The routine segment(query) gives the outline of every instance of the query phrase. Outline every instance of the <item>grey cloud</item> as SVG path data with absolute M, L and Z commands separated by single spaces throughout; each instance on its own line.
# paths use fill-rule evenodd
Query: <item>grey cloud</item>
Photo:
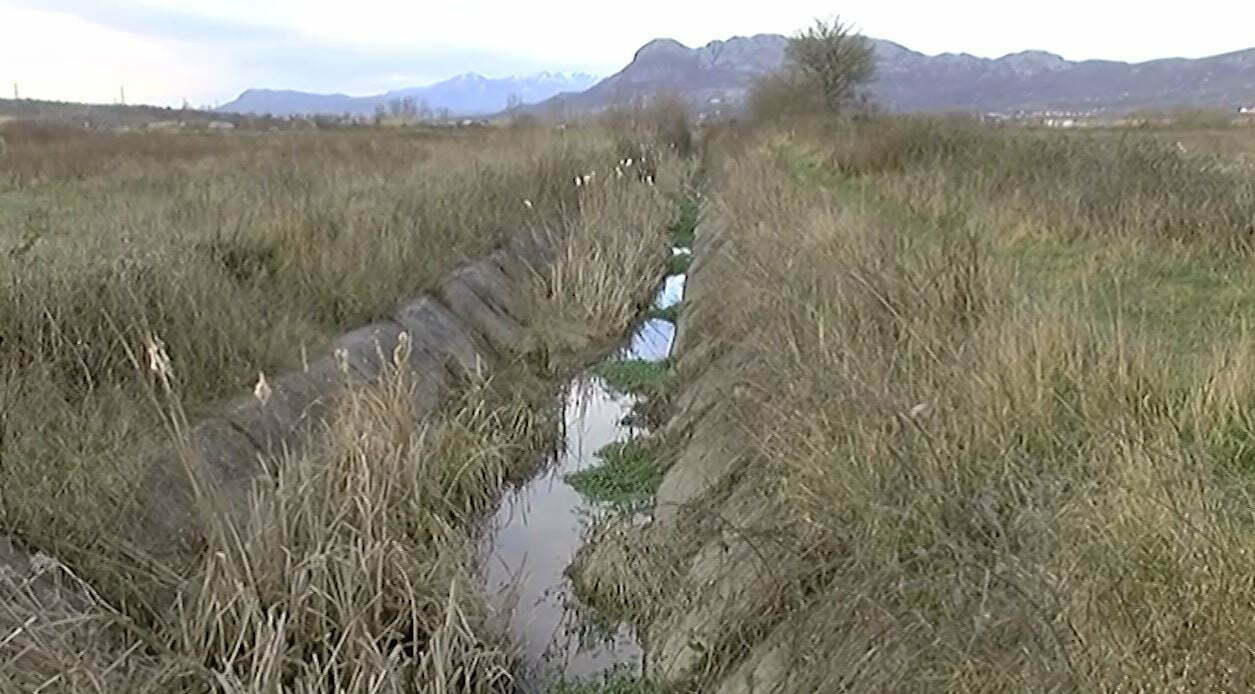
M 145 7 L 129 3 L 103 0 L 11 0 L 10 4 L 33 9 L 71 14 L 96 24 L 125 32 L 154 38 L 184 41 L 231 41 L 272 40 L 291 35 L 288 31 L 274 27 L 221 20 L 171 9 Z
M 604 66 L 542 63 L 531 57 L 478 49 L 423 46 L 394 48 L 321 41 L 281 27 L 220 20 L 184 11 L 147 7 L 123 0 L 7 0 L 7 4 L 39 10 L 65 12 L 96 24 L 140 36 L 181 43 L 186 61 L 212 65 L 220 76 L 216 85 L 189 89 L 199 99 L 227 100 L 248 88 L 262 87 L 357 94 L 376 93 L 399 87 L 419 86 L 472 70 L 491 76 L 519 75 L 544 70 L 604 70 Z M 202 93 L 205 88 L 220 93 Z
M 381 50 L 296 39 L 241 47 L 231 58 L 251 80 L 263 79 L 273 88 L 328 89 L 358 93 L 376 91 L 385 86 L 385 76 L 403 77 L 407 86 L 414 86 L 470 71 L 499 76 L 521 74 L 563 67 L 539 63 L 530 58 L 467 49 L 425 48 Z

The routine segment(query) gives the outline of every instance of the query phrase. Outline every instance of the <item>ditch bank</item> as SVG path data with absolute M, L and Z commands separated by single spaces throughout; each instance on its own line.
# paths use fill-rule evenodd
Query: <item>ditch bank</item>
M 533 280 L 552 254 L 540 244 L 518 244 L 454 271 L 435 292 L 401 305 L 390 317 L 352 331 L 335 340 L 327 354 L 309 363 L 303 370 L 278 377 L 272 382 L 260 381 L 254 393 L 224 404 L 219 415 L 198 423 L 183 436 L 183 445 L 154 452 L 144 466 L 149 471 L 140 492 L 135 525 L 127 530 L 130 547 L 137 554 L 169 566 L 184 566 L 205 550 L 211 520 L 220 519 L 242 530 L 249 519 L 251 490 L 258 479 L 269 475 L 262 461 L 295 457 L 305 450 L 334 409 L 339 398 L 349 390 L 377 381 L 404 343 L 408 343 L 407 369 L 415 384 L 415 413 L 420 417 L 434 412 L 462 379 L 483 375 L 492 364 L 528 353 L 527 302 Z M 212 508 L 200 508 L 207 499 Z
M 634 624 L 644 650 L 644 679 L 671 690 L 737 694 L 768 692 L 785 678 L 791 636 L 784 587 L 775 577 L 786 574 L 798 556 L 774 546 L 770 540 L 787 514 L 781 513 L 768 472 L 755 465 L 736 415 L 746 387 L 738 382 L 739 367 L 749 355 L 713 336 L 720 317 L 713 309 L 713 295 L 720 290 L 716 277 L 732 270 L 717 216 L 709 215 L 698 225 L 682 310 L 679 314 L 663 423 L 654 434 L 655 462 L 665 470 L 655 495 L 650 519 L 618 518 L 602 524 L 578 557 L 572 571 L 577 590 L 591 604 Z
M 562 383 L 576 369 L 603 355 L 624 336 L 617 327 L 610 336 L 573 324 L 546 324 L 543 336 L 537 332 L 536 298 L 563 262 L 553 243 L 527 236 L 516 243 L 455 271 L 431 293 L 402 305 L 389 317 L 340 336 L 326 353 L 295 372 L 259 380 L 253 393 L 216 406 L 213 415 L 192 425 L 176 425 L 179 444 L 154 450 L 142 457 L 144 473 L 134 495 L 132 521 L 110 530 L 126 542 L 103 560 L 119 573 L 132 572 L 138 577 L 132 595 L 122 596 L 125 613 L 158 616 L 167 611 L 196 574 L 207 549 L 217 546 L 224 534 L 244 543 L 264 529 L 257 521 L 268 516 L 257 507 L 258 489 L 274 480 L 275 466 L 291 465 L 313 446 L 348 395 L 382 380 L 397 365 L 414 384 L 412 413 L 419 418 L 436 411 L 465 385 L 513 368 L 544 372 L 551 383 Z M 72 623 L 75 615 L 93 610 L 111 612 L 117 595 L 99 596 L 74 571 L 45 555 L 0 537 L 0 589 L 7 607 L 22 601 L 24 610 L 5 613 L 18 621 L 0 618 L 0 656 L 34 638 L 28 626 L 41 627 L 63 604 L 68 628 L 49 627 L 52 638 L 40 642 L 91 642 L 93 637 Z M 645 287 L 626 281 L 623 303 L 640 318 L 650 307 L 647 288 L 657 287 L 663 276 L 665 246 L 648 242 L 658 255 L 632 274 Z M 167 379 L 172 365 L 157 341 L 146 356 L 156 379 Z M 21 662 L 0 660 L 0 666 L 22 668 Z M 561 355 L 548 353 L 556 344 Z
M 546 266 L 554 261 L 553 243 L 522 233 L 508 246 L 452 272 L 433 292 L 401 304 L 391 316 L 339 336 L 324 355 L 308 362 L 303 369 L 267 379 L 263 374 L 253 392 L 213 407 L 214 414 L 194 424 L 175 424 L 177 444 L 140 453 L 144 475 L 131 502 L 128 522 L 112 530 L 111 545 L 117 554 L 100 558 L 105 565 L 152 578 L 124 600 L 142 613 L 157 615 L 169 607 L 181 583 L 194 572 L 215 531 L 246 538 L 255 531 L 254 486 L 273 477 L 271 466 L 295 460 L 317 440 L 343 397 L 354 389 L 377 382 L 399 354 L 407 355 L 406 367 L 413 382 L 414 411 L 419 417 L 434 413 L 465 381 L 482 378 L 496 366 L 535 352 L 534 336 L 527 330 L 529 299 Z M 36 605 L 77 607 L 99 601 L 92 588 L 67 566 L 14 538 L 0 534 L 0 602 Z M 171 362 L 158 342 L 150 344 L 146 363 L 157 379 L 170 379 Z M 0 629 L 11 635 L 22 633 L 22 625 L 0 620 Z

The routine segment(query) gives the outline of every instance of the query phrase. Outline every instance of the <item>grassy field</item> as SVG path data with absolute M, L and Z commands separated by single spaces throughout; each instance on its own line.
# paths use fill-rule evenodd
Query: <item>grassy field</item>
M 7 149 L 0 161 L 0 398 L 0 527 L 68 563 L 50 568 L 71 585 L 92 584 L 87 597 L 53 601 L 1 575 L 0 624 L 20 627 L 0 639 L 0 691 L 326 691 L 509 691 L 516 656 L 476 579 L 474 522 L 492 507 L 509 481 L 528 471 L 554 434 L 555 383 L 589 351 L 618 338 L 640 317 L 667 263 L 667 237 L 687 171 L 641 119 L 627 119 L 628 128 L 519 128 L 460 133 L 365 129 L 328 133 L 103 133 L 19 122 L 1 126 Z M 275 461 L 276 485 L 258 500 L 259 526 L 272 530 L 256 538 L 218 537 L 173 614 L 140 620 L 112 597 L 135 592 L 124 573 L 81 571 L 113 551 L 109 530 L 122 524 L 143 448 L 164 443 L 181 424 L 213 411 L 216 400 L 250 391 L 259 376 L 299 367 L 338 333 L 384 315 L 459 265 L 521 235 L 542 235 L 561 251 L 528 295 L 533 340 L 547 360 L 502 365 L 502 375 L 466 385 L 458 400 L 426 419 L 415 416 L 404 371 L 345 399 L 319 447 L 300 460 Z M 172 392 L 164 392 L 149 370 L 146 344 L 162 344 L 173 368 Z M 647 164 L 649 176 L 613 176 L 615 163 L 628 155 Z
M 922 119 L 887 119 L 861 124 L 796 123 L 790 127 L 725 132 L 707 152 L 714 157 L 712 202 L 727 231 L 711 303 L 693 316 L 699 330 L 748 354 L 735 426 L 747 433 L 755 462 L 750 471 L 790 516 L 762 530 L 761 542 L 790 548 L 802 560 L 777 566 L 775 607 L 752 624 L 728 625 L 732 640 L 790 624 L 791 649 L 778 691 L 1130 691 L 1245 691 L 1255 687 L 1255 578 L 1252 573 L 1255 362 L 1250 316 L 1255 303 L 1255 178 L 1241 160 L 1175 146 L 1190 133 L 1054 132 L 996 129 Z M 746 652 L 731 642 L 715 650 L 702 690 Z M 1255 132 L 1224 133 L 1250 149 Z
M 484 253 L 514 234 L 553 223 L 576 205 L 573 174 L 615 159 L 611 138 L 587 133 L 560 136 L 544 131 L 498 132 L 472 138 L 367 132 L 278 136 L 115 135 L 38 126 L 6 129 L 10 149 L 0 168 L 5 217 L 0 223 L 0 293 L 3 447 L 7 482 L 0 494 L 1 521 L 50 548 L 93 539 L 97 528 L 112 525 L 106 513 L 129 495 L 129 464 L 137 447 L 154 435 L 164 437 L 170 397 L 158 396 L 144 362 L 148 340 L 162 342 L 176 370 L 174 400 L 193 422 L 216 400 L 249 390 L 259 376 L 299 367 L 339 332 L 387 314 L 400 299 L 415 296 L 459 263 Z M 60 507 L 103 495 L 111 498 L 89 504 L 69 528 Z
M 358 129 L 335 132 L 114 134 L 8 122 L 0 174 L 0 527 L 68 563 L 46 569 L 94 590 L 59 602 L 0 575 L 0 691 L 106 692 L 510 691 L 517 653 L 477 583 L 473 524 L 554 436 L 551 387 L 643 316 L 667 262 L 668 230 L 690 230 L 698 209 L 683 189 L 692 171 L 658 144 L 676 143 L 675 126 L 620 119 L 611 127 L 450 132 Z M 777 564 L 769 610 L 728 628 L 691 691 L 708 691 L 754 640 L 785 624 L 796 639 L 779 691 L 1042 692 L 1245 691 L 1255 688 L 1255 575 L 1249 568 L 1255 545 L 1255 350 L 1249 314 L 1255 307 L 1255 134 L 1243 129 L 1062 132 L 978 127 L 957 121 L 886 118 L 722 129 L 705 146 L 709 211 L 722 221 L 724 243 L 702 272 L 719 285 L 684 315 L 688 328 L 740 351 L 733 421 L 754 463 L 744 471 L 787 515 L 747 534 L 797 558 Z M 74 571 L 111 550 L 108 539 L 135 481 L 136 451 L 168 441 L 172 424 L 211 412 L 216 400 L 250 390 L 258 376 L 298 367 L 339 332 L 375 318 L 518 233 L 560 240 L 556 262 L 528 293 L 534 354 L 464 388 L 436 415 L 416 417 L 403 369 L 345 399 L 327 428 L 325 446 L 284 464 L 255 509 L 267 534 L 217 538 L 179 606 L 159 619 L 138 620 L 115 600 L 126 577 Z M 608 467 L 578 482 L 590 493 L 637 509 L 658 482 L 652 450 L 607 449 Z M 605 362 L 598 371 L 619 389 L 665 399 L 682 375 L 632 362 Z M 171 358 L 175 390 L 164 395 L 148 371 L 146 345 L 158 339 Z M 611 177 L 614 165 L 646 143 L 661 152 L 648 163 L 653 177 Z M 654 691 L 614 672 L 605 680 L 566 684 L 564 691 Z

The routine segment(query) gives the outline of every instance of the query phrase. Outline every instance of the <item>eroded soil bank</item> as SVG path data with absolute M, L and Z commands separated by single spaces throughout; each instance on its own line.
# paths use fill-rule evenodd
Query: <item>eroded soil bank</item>
M 688 270 L 684 301 L 677 323 L 677 337 L 671 356 L 673 385 L 665 397 L 668 418 L 653 434 L 657 464 L 666 468 L 647 520 L 631 517 L 603 518 L 572 571 L 579 592 L 590 602 L 635 624 L 646 647 L 644 678 L 655 683 L 683 683 L 702 670 L 711 650 L 728 639 L 738 617 L 761 606 L 758 577 L 768 569 L 772 558 L 738 537 L 734 525 L 761 516 L 768 508 L 754 480 L 737 481 L 737 473 L 745 453 L 729 417 L 735 383 L 735 358 L 700 333 L 704 296 L 715 289 L 707 277 L 710 256 L 718 252 L 719 240 L 715 218 L 708 213 L 697 229 L 692 266 Z M 717 510 L 697 515 L 685 505 L 718 497 Z M 719 518 L 728 519 L 728 528 L 720 529 Z

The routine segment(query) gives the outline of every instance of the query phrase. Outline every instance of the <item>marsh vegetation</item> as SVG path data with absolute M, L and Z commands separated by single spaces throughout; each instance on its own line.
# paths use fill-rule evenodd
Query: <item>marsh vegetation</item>
M 0 575 L 0 691 L 512 691 L 520 653 L 480 582 L 475 526 L 553 447 L 561 385 L 588 365 L 613 390 L 643 398 L 642 420 L 661 429 L 716 359 L 729 394 L 712 425 L 735 446 L 736 469 L 721 486 L 676 511 L 684 533 L 618 549 L 624 582 L 603 596 L 605 611 L 649 629 L 684 611 L 709 585 L 688 582 L 704 542 L 748 547 L 770 581 L 749 577 L 752 560 L 711 579 L 754 588 L 705 619 L 714 626 L 689 671 L 658 673 L 656 686 L 624 673 L 556 686 L 560 692 L 710 691 L 748 672 L 775 691 L 1244 691 L 1255 687 L 1254 608 L 1255 354 L 1248 315 L 1255 306 L 1255 132 L 1241 128 L 1046 131 L 949 119 L 778 113 L 762 122 L 710 128 L 699 150 L 707 180 L 700 209 L 718 231 L 718 244 L 698 245 L 702 290 L 681 308 L 649 304 L 662 276 L 690 268 L 668 245 L 692 246 L 700 199 L 688 186 L 696 165 L 677 156 L 675 112 L 623 114 L 559 131 L 540 125 L 459 133 L 396 129 L 235 134 L 95 133 L 39 124 L 6 123 L 0 191 L 0 528 L 40 554 L 31 571 L 53 581 Z M 112 533 L 131 514 L 142 451 L 169 444 L 226 398 L 260 388 L 259 376 L 300 369 L 339 333 L 381 317 L 463 263 L 522 238 L 552 243 L 553 256 L 520 293 L 529 313 L 525 348 L 459 378 L 454 398 L 421 415 L 399 353 L 380 379 L 343 397 L 319 433 L 320 447 L 266 461 L 273 473 L 252 501 L 258 535 L 217 534 L 187 576 L 133 558 Z M 648 511 L 690 438 L 664 435 L 614 445 L 571 483 L 624 518 Z M 644 318 L 680 320 L 700 357 L 656 362 L 602 359 Z M 145 600 L 175 586 L 180 599 L 159 609 Z
M 597 124 L 560 131 L 542 126 L 470 133 L 364 129 L 317 133 L 108 133 L 21 122 L 6 125 L 7 156 L 0 163 L 0 365 L 1 527 L 40 554 L 29 575 L 4 575 L 0 691 L 91 691 L 510 691 L 519 651 L 485 597 L 474 549 L 478 522 L 498 504 L 505 486 L 533 472 L 556 434 L 557 383 L 622 336 L 646 305 L 666 266 L 666 236 L 687 171 L 640 115 L 622 117 L 615 132 Z M 524 349 L 461 379 L 452 399 L 430 415 L 418 412 L 404 353 L 388 355 L 381 378 L 342 397 L 308 451 L 267 460 L 272 483 L 258 488 L 252 502 L 257 537 L 217 532 L 189 576 L 132 556 L 117 531 L 130 523 L 146 450 L 174 443 L 225 398 L 252 391 L 265 398 L 266 375 L 302 369 L 341 332 L 389 314 L 399 302 L 424 292 L 462 263 L 521 240 L 553 249 L 556 256 L 518 289 L 530 315 Z M 649 179 L 613 176 L 615 162 L 629 156 L 650 166 Z M 170 586 L 181 596 L 172 606 L 152 604 Z
M 662 628 L 696 596 L 712 590 L 726 599 L 699 620 L 692 670 L 661 673 L 684 692 L 766 682 L 764 691 L 1237 691 L 1255 686 L 1255 659 L 1245 627 L 1255 591 L 1247 559 L 1255 548 L 1252 520 L 1251 334 L 1255 178 L 1231 156 L 1189 151 L 1192 132 L 1053 132 L 924 118 L 815 119 L 725 131 L 707 146 L 720 246 L 704 263 L 700 298 L 686 315 L 687 329 L 737 354 L 729 416 L 716 425 L 748 449 L 731 480 L 685 508 L 668 552 L 636 550 L 651 568 L 633 581 L 674 586 L 661 594 L 638 590 L 625 599 L 643 624 Z M 751 546 L 764 577 L 751 580 L 729 565 L 741 588 L 685 584 L 709 565 L 702 537 Z M 751 496 L 758 501 L 748 516 L 728 517 Z M 1236 129 L 1221 136 L 1249 141 L 1255 134 Z

